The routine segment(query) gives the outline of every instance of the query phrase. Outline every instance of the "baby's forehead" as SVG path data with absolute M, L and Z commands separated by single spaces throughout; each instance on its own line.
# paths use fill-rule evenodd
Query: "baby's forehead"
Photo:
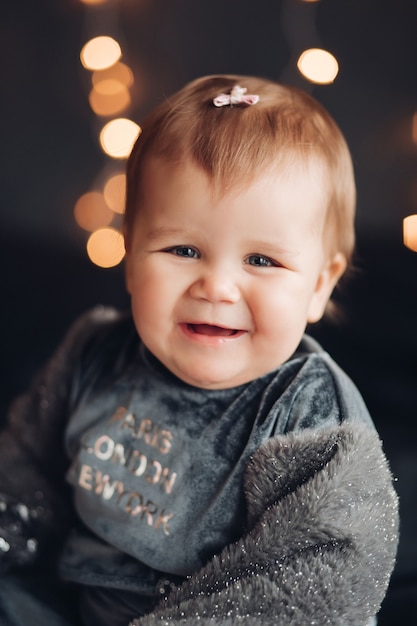
M 233 200 L 250 194 L 253 199 L 253 209 L 256 213 L 257 200 L 258 196 L 270 194 L 272 208 L 277 196 L 289 198 L 303 189 L 302 205 L 305 210 L 305 217 L 311 224 L 312 230 L 323 229 L 329 204 L 330 188 L 323 163 L 318 159 L 290 158 L 273 163 L 256 171 L 247 172 L 246 176 L 214 177 L 191 158 L 181 158 L 172 160 L 161 157 L 152 157 L 143 171 L 142 200 L 153 213 L 158 203 L 149 202 L 154 194 L 165 203 L 170 203 L 172 198 L 174 205 L 186 198 L 188 202 L 196 202 L 204 196 L 215 204 L 221 201 Z M 282 188 L 285 189 L 286 197 L 280 194 Z M 143 202 L 139 201 L 138 208 L 143 207 Z
M 295 189 L 302 185 L 306 190 L 306 208 L 309 203 L 308 189 L 315 190 L 320 187 L 323 199 L 322 207 L 324 212 L 327 206 L 330 193 L 329 177 L 325 165 L 320 159 L 287 157 L 287 159 L 279 159 L 258 170 L 249 171 L 243 176 L 233 176 L 228 179 L 209 177 L 209 183 L 215 197 L 220 199 L 223 195 L 245 193 L 251 188 L 262 190 L 266 187 L 286 185 Z
M 224 177 L 217 178 L 192 159 L 188 158 L 173 161 L 158 157 L 150 159 L 144 174 L 144 186 L 142 198 L 150 210 L 155 209 L 163 205 L 182 206 L 187 204 L 198 206 L 202 203 L 206 207 L 220 203 L 225 209 L 228 202 L 241 201 L 249 212 L 255 211 L 259 200 L 270 199 L 271 210 L 276 206 L 280 207 L 283 203 L 288 205 L 289 211 L 295 195 L 306 218 L 313 221 L 313 227 L 316 222 L 323 223 L 323 219 L 328 203 L 328 187 L 324 169 L 320 161 L 309 161 L 295 159 L 274 163 L 257 171 L 248 172 L 246 176 Z M 246 203 L 249 197 L 250 203 Z M 157 200 L 153 201 L 155 195 Z
M 315 179 L 320 178 L 325 189 L 329 188 L 326 180 L 330 177 L 325 160 L 317 153 L 308 153 L 289 148 L 271 156 L 261 165 L 242 168 L 231 161 L 216 169 L 206 167 L 195 159 L 192 154 L 178 154 L 172 157 L 156 154 L 149 155 L 143 167 L 142 183 L 146 184 L 147 176 L 151 171 L 154 177 L 161 178 L 161 183 L 170 176 L 177 177 L 189 169 L 196 169 L 205 174 L 209 186 L 215 195 L 220 196 L 233 192 L 238 193 L 269 179 L 271 180 L 292 178 L 294 182 L 308 178 Z

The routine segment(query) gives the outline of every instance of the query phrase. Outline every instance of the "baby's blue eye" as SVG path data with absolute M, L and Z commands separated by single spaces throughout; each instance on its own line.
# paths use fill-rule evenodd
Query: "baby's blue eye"
M 180 257 L 189 258 L 198 258 L 198 253 L 194 248 L 187 246 L 175 246 L 177 247 L 170 248 L 169 251 L 170 252 L 175 255 Z
M 250 255 L 246 260 L 245 262 L 250 265 L 257 267 L 274 267 L 278 264 L 271 259 L 267 257 L 265 257 L 261 255 L 253 254 L 255 255 Z

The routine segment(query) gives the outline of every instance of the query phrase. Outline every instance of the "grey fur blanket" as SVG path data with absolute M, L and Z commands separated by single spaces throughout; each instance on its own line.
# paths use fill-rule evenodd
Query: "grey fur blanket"
M 247 533 L 235 544 L 228 546 L 202 569 L 164 597 L 157 609 L 151 614 L 133 622 L 132 626 L 190 625 L 301 626 L 330 624 L 334 626 L 364 626 L 377 612 L 384 597 L 395 560 L 398 535 L 398 508 L 391 475 L 377 435 L 374 431 L 358 424 L 350 424 L 334 429 L 315 432 L 306 431 L 272 439 L 252 457 L 246 478 L 246 490 L 249 518 Z

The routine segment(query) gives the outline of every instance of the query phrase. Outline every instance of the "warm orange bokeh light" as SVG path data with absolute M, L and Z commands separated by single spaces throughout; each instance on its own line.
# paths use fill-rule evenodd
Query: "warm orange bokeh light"
M 91 232 L 99 228 L 106 226 L 110 224 L 114 216 L 112 212 L 107 205 L 103 196 L 104 195 L 97 191 L 91 191 L 82 195 L 78 200 L 74 208 L 74 216 L 78 225 L 85 230 Z
M 123 111 L 131 105 L 131 99 L 129 91 L 127 87 L 121 83 L 111 79 L 100 81 L 89 94 L 89 103 L 95 114 L 102 116 L 109 116 L 121 113 Z
M 413 142 L 417 144 L 417 113 L 414 113 L 412 120 L 412 138 Z
M 126 177 L 124 173 L 119 173 L 111 176 L 104 185 L 103 194 L 105 200 L 110 209 L 116 213 L 123 214 L 125 210 L 125 195 Z
M 115 63 L 115 64 L 108 68 L 101 70 L 94 71 L 92 75 L 92 82 L 95 87 L 102 81 L 113 80 L 117 81 L 121 83 L 127 87 L 131 87 L 134 81 L 133 71 L 125 64 L 119 61 Z
M 339 70 L 339 66 L 335 57 L 329 52 L 325 50 L 317 48 L 313 48 L 304 51 L 300 56 L 297 63 L 297 66 L 301 74 L 310 81 L 319 84 L 328 84 L 333 82 L 337 75 Z
M 142 130 L 134 121 L 124 118 L 118 118 L 107 123 L 103 128 L 100 134 L 100 143 L 104 152 L 113 158 L 128 158 L 134 143 Z
M 417 252 L 417 215 L 411 215 L 403 219 L 403 237 L 404 245 L 415 252 Z
M 83 65 L 86 69 L 93 70 L 102 70 L 115 64 L 121 58 L 121 49 L 119 43 L 111 37 L 107 36 L 98 36 L 88 41 L 83 47 L 80 54 L 80 58 Z
M 91 261 L 96 265 L 103 268 L 109 268 L 118 265 L 123 259 L 125 255 L 124 239 L 122 233 L 114 228 L 109 227 L 99 229 L 91 234 L 87 242 L 87 253 Z
M 104 4 L 109 0 L 81 0 L 82 3 L 88 5 L 97 5 Z
M 105 96 L 109 96 L 117 94 L 121 92 L 128 91 L 127 87 L 124 84 L 117 80 L 109 78 L 98 82 L 94 87 L 94 91 L 95 91 L 101 95 Z

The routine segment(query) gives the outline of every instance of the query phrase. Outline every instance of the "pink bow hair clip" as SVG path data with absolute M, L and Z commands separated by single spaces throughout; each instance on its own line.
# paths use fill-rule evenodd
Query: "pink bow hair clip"
M 246 94 L 247 90 L 246 88 L 243 88 L 236 84 L 231 90 L 230 94 L 221 93 L 213 99 L 213 104 L 217 107 L 238 105 L 241 104 L 251 105 L 256 104 L 259 100 L 259 95 L 251 94 Z

